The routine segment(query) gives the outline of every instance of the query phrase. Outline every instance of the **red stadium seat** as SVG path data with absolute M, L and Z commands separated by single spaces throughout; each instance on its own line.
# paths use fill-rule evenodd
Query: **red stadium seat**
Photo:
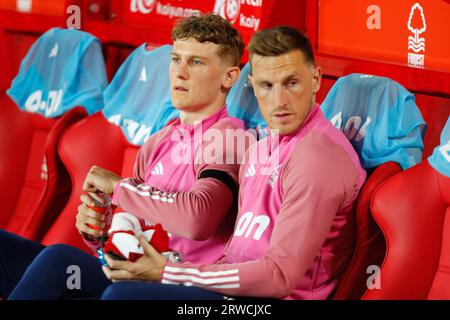
M 1 97 L 0 128 L 0 191 L 3 199 L 0 211 L 0 227 L 33 240 L 39 240 L 39 230 L 45 230 L 51 221 L 51 216 L 48 212 L 54 211 L 58 212 L 63 208 L 70 190 L 68 186 L 69 178 L 57 154 L 57 147 L 60 135 L 68 126 L 85 116 L 85 109 L 75 108 L 58 118 L 49 119 L 37 114 L 33 114 L 20 111 L 6 95 Z
M 380 227 L 386 239 L 387 247 L 387 253 L 380 271 L 380 289 L 373 289 L 366 292 L 362 299 L 450 299 L 450 249 L 450 178 L 441 175 L 430 166 L 426 160 L 418 165 L 398 174 L 380 187 L 375 193 L 372 205 L 375 219 Z
M 100 166 L 123 176 L 131 176 L 134 162 L 139 147 L 131 145 L 126 139 L 119 127 L 110 123 L 106 120 L 101 112 L 99 112 L 77 123 L 63 134 L 59 148 L 60 155 L 72 178 L 72 192 L 66 206 L 43 239 L 42 244 L 47 245 L 62 243 L 72 245 L 88 252 L 88 247 L 83 243 L 82 238 L 75 227 L 75 219 L 77 212 L 77 208 L 81 202 L 80 197 L 82 193 L 82 185 L 89 169 L 94 165 Z
M 360 299 L 368 287 L 366 285 L 367 274 L 361 271 L 366 270 L 368 266 L 376 264 L 380 265 L 385 255 L 385 242 L 379 229 L 372 216 L 370 208 L 370 203 L 373 195 L 377 187 L 392 176 L 401 171 L 400 167 L 397 163 L 389 162 L 376 167 L 372 172 L 368 172 L 368 177 L 361 191 L 356 204 L 356 226 L 357 230 L 356 235 L 355 251 L 349 266 L 343 276 L 341 277 L 339 286 L 332 298 L 336 300 L 349 299 Z M 322 102 L 328 92 L 336 80 L 325 77 L 322 80 L 322 85 L 317 97 L 318 102 Z
M 27 158 L 26 155 L 30 146 L 30 141 L 24 131 L 29 127 L 30 119 L 29 115 L 20 111 L 6 94 L 5 91 L 10 85 L 11 81 L 17 73 L 21 61 L 25 56 L 31 46 L 36 40 L 37 36 L 24 35 L 20 34 L 10 34 L 3 32 L 0 36 L 2 42 L 2 46 L 6 49 L 1 52 L 2 56 L 7 62 L 4 66 L 0 79 L 0 108 L 2 109 L 0 113 L 0 146 L 3 156 L 0 157 L 0 191 L 7 192 L 4 197 L 0 211 L 0 228 L 6 228 L 9 220 L 14 212 L 16 204 L 24 178 Z M 15 179 L 7 178 L 11 172 L 14 172 Z M 11 135 L 16 138 L 10 139 Z M 16 151 L 13 153 L 9 152 L 12 150 Z
M 381 265 L 386 251 L 385 241 L 379 228 L 373 218 L 371 207 L 372 198 L 376 190 L 381 184 L 402 171 L 400 164 L 396 162 L 395 155 L 391 153 L 390 157 L 386 157 L 388 162 L 383 162 L 375 167 L 369 166 L 367 170 L 368 175 L 366 181 L 361 190 L 358 198 L 356 202 L 355 219 L 356 223 L 356 235 L 355 248 L 350 262 L 345 272 L 340 278 L 339 286 L 331 298 L 336 300 L 349 299 L 360 299 L 367 289 L 367 284 L 368 272 L 370 272 L 370 266 L 377 265 Z M 370 105 L 359 104 L 361 100 L 355 100 L 351 93 L 357 92 L 358 97 L 364 97 L 363 102 L 366 98 L 375 101 L 380 101 L 380 95 L 389 95 L 389 97 L 395 97 L 389 103 L 400 103 L 404 96 L 398 96 L 394 94 L 396 89 L 386 86 L 383 91 L 376 90 L 377 86 L 368 86 L 364 81 L 365 78 L 357 77 L 351 81 L 351 87 L 345 88 L 349 91 L 341 91 L 343 87 L 335 87 L 337 91 L 328 96 L 324 106 L 328 108 L 333 106 L 333 99 L 343 105 L 344 113 L 347 105 L 352 110 L 352 105 L 357 101 L 358 110 L 363 114 Z M 364 154 L 354 145 L 361 159 Z M 369 135 L 375 135 L 377 131 L 372 129 Z M 379 112 L 375 115 L 382 118 L 383 112 Z M 373 137 L 366 136 L 364 139 L 369 139 L 369 142 Z M 344 78 L 345 82 L 350 78 Z M 403 139 L 402 136 L 397 139 Z M 364 167 L 364 161 L 362 163 Z
M 373 218 L 370 206 L 373 195 L 379 185 L 401 171 L 401 167 L 397 163 L 391 162 L 387 162 L 375 168 L 369 176 L 360 192 L 356 205 L 356 237 L 355 250 L 350 263 L 344 275 L 341 277 L 339 286 L 333 297 L 334 300 L 353 299 L 360 299 L 367 289 L 366 283 L 368 276 L 366 272 L 369 266 L 374 265 L 381 265 L 384 257 L 386 248 L 385 244 L 385 240 L 378 226 Z
M 78 31 L 54 28 L 42 35 L 29 50 L 8 90 L 9 99 L 2 93 L 0 115 L 1 140 L 0 171 L 0 191 L 5 200 L 0 211 L 0 227 L 32 240 L 39 241 L 56 216 L 64 207 L 70 193 L 70 178 L 59 157 L 57 149 L 60 137 L 66 128 L 87 115 L 87 110 L 92 111 L 101 108 L 102 90 L 106 83 L 102 66 L 103 59 L 100 46 L 92 37 Z M 18 47 L 20 57 L 29 43 L 30 37 L 25 37 L 26 42 L 20 37 L 13 34 L 7 37 L 9 49 Z M 14 66 L 19 58 L 15 57 L 10 61 Z M 93 60 L 96 67 L 89 73 Z M 70 95 L 71 91 L 79 90 L 74 95 Z M 51 94 L 58 92 L 59 98 Z M 72 56 L 74 60 L 68 62 Z

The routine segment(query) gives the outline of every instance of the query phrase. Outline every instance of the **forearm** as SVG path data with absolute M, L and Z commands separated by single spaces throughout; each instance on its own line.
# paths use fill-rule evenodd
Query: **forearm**
M 237 296 L 283 298 L 289 295 L 298 282 L 296 277 L 287 276 L 287 273 L 296 273 L 295 270 L 287 270 L 288 266 L 281 267 L 280 262 L 267 257 L 262 259 L 242 263 L 203 265 L 188 263 L 179 264 L 167 263 L 164 268 L 161 280 L 161 283 L 191 285 L 200 287 L 226 295 Z
M 231 207 L 233 202 L 233 197 L 232 193 L 228 187 L 220 181 L 212 178 L 204 178 L 196 181 L 190 191 L 174 193 L 163 192 L 157 189 L 143 183 L 137 184 L 135 180 L 130 179 L 126 179 L 119 182 L 114 193 L 113 200 L 121 209 L 143 219 L 155 224 L 160 222 L 166 230 L 175 235 L 196 240 L 204 240 L 214 234 L 218 226 Z

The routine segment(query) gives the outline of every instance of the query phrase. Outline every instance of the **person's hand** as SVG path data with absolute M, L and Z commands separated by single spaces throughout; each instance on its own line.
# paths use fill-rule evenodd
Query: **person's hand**
M 103 235 L 102 231 L 90 228 L 87 224 L 90 224 L 104 230 L 105 224 L 104 220 L 105 218 L 104 214 L 94 211 L 87 206 L 95 207 L 95 203 L 88 195 L 82 194 L 80 198 L 82 204 L 78 206 L 78 212 L 76 218 L 76 228 L 84 237 L 89 236 L 95 238 L 99 237 Z
M 113 172 L 107 170 L 97 166 L 93 166 L 89 171 L 86 177 L 82 187 L 83 191 L 90 192 L 103 192 L 110 195 L 113 193 L 116 185 L 122 178 Z
M 134 262 L 127 261 L 115 260 L 105 255 L 105 257 L 109 267 L 104 267 L 102 268 L 107 278 L 114 282 L 128 280 L 151 281 L 159 281 L 162 275 L 166 259 L 151 246 L 144 237 L 138 237 L 141 245 L 144 251 L 144 255 Z

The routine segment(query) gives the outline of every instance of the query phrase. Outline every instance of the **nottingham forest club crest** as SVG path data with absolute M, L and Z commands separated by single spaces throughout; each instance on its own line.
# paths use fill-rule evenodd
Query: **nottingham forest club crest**
M 408 37 L 408 64 L 414 66 L 423 67 L 425 63 L 425 38 L 420 35 L 425 32 L 427 27 L 426 22 L 425 16 L 423 8 L 419 3 L 415 3 L 411 8 L 407 25 L 408 30 L 413 34 Z

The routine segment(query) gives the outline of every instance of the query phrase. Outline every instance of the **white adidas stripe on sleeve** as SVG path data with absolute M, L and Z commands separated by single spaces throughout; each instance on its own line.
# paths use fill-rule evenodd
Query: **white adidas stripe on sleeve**
M 186 286 L 192 286 L 212 288 L 231 289 L 240 287 L 239 282 L 239 270 L 237 269 L 218 271 L 209 271 L 201 272 L 200 270 L 193 268 L 184 268 L 165 266 L 162 278 L 162 283 L 171 284 L 182 284 Z

